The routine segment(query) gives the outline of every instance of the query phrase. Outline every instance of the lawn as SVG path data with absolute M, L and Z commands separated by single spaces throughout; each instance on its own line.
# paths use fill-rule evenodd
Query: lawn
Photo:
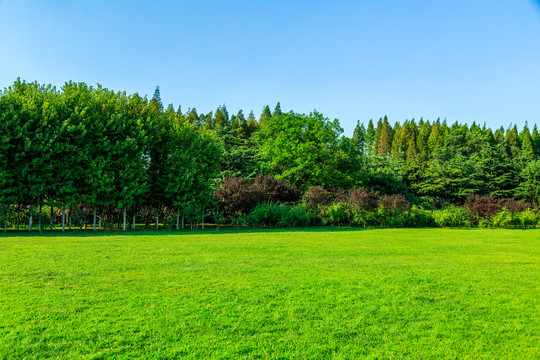
M 385 230 L 309 229 L 285 231 L 217 231 L 193 232 L 77 233 L 40 236 L 23 234 L 0 237 L 0 359 L 131 359 L 135 358 L 162 359 L 183 358 L 260 359 L 531 359 L 540 357 L 540 230 L 389 229 Z

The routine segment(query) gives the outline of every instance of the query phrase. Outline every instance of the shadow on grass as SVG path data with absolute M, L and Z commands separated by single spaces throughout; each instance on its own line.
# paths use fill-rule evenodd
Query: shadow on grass
M 243 228 L 226 227 L 222 226 L 218 229 L 215 226 L 207 225 L 204 230 L 200 228 L 192 230 L 188 229 L 179 230 L 173 229 L 139 229 L 122 231 L 121 229 L 105 230 L 99 230 L 93 231 L 92 229 L 80 230 L 74 230 L 62 232 L 61 230 L 44 231 L 40 233 L 37 231 L 30 232 L 22 230 L 18 231 L 8 229 L 7 233 L 0 232 L 0 239 L 4 238 L 19 237 L 37 238 L 42 237 L 79 237 L 83 238 L 87 237 L 134 236 L 169 236 L 192 235 L 203 235 L 208 236 L 224 234 L 272 233 L 287 233 L 296 232 L 300 233 L 335 232 L 356 232 L 386 230 L 439 230 L 466 230 L 470 231 L 479 230 L 491 230 L 495 231 L 504 229 L 495 228 L 491 229 L 470 228 L 390 228 L 372 227 L 368 228 L 348 227 L 321 227 L 277 228 L 251 228 L 247 227 Z M 529 228 L 527 229 L 509 229 L 514 231 L 519 230 L 526 231 L 539 229 L 537 228 Z
M 0 238 L 21 237 L 75 237 L 124 236 L 168 236 L 191 235 L 208 235 L 231 234 L 262 233 L 310 232 L 342 232 L 374 230 L 382 230 L 382 228 L 365 228 L 343 227 L 312 227 L 290 228 L 246 228 L 220 227 L 219 230 L 212 226 L 205 226 L 205 229 L 186 229 L 182 230 L 170 229 L 151 230 L 145 229 L 128 230 L 124 231 L 120 230 L 98 230 L 94 231 L 90 229 L 84 230 L 74 230 L 62 232 L 61 230 L 45 231 L 41 233 L 37 231 L 30 232 L 10 230 L 6 233 L 0 233 Z

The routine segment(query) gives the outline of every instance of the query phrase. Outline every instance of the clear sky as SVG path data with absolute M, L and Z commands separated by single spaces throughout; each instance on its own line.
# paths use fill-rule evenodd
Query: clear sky
M 483 0 L 317 1 L 264 1 L 232 0 L 228 1 L 10 0 L 0 0 L 0 89 L 9 86 L 17 78 L 60 86 L 68 80 L 151 96 L 159 84 L 163 102 L 206 113 L 225 103 L 231 115 L 242 108 L 246 114 L 252 109 L 258 118 L 264 105 L 269 104 L 272 110 L 279 100 L 283 110 L 309 113 L 315 108 L 331 119 L 338 118 L 349 136 L 357 120 L 366 122 L 387 115 L 392 122 L 421 117 L 427 119 L 446 118 L 450 122 L 480 122 L 492 127 L 540 123 L 540 4 L 532 0 Z

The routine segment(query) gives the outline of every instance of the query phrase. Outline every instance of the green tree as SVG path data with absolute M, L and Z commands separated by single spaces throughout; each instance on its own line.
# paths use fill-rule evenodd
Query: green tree
M 297 114 L 290 112 L 279 117 L 272 117 L 257 133 L 257 140 L 263 173 L 273 175 L 277 178 L 295 185 L 299 188 L 305 190 L 309 187 L 320 185 L 330 189 L 341 186 L 346 186 L 354 183 L 360 170 L 354 145 L 350 139 L 341 138 L 342 130 L 337 121 L 331 122 L 320 113 L 314 112 L 309 115 Z

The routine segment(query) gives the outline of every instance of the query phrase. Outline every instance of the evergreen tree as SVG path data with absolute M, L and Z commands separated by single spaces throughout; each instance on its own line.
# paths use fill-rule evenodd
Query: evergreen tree
M 382 125 L 380 133 L 378 140 L 377 154 L 378 156 L 387 157 L 391 154 L 391 147 L 392 143 L 391 132 L 392 131 L 387 118 L 385 115 Z
M 531 138 L 533 145 L 535 155 L 538 159 L 540 156 L 540 133 L 539 133 L 537 124 L 535 124 L 533 130 L 531 134 Z
M 156 86 L 156 87 L 151 103 L 158 111 L 163 111 L 164 107 L 160 96 L 160 91 L 159 86 Z
M 281 105 L 280 107 L 280 102 L 277 102 L 277 103 L 274 110 L 273 115 L 274 116 L 281 116 L 282 114 Z
M 376 134 L 374 125 L 372 119 L 369 120 L 368 126 L 366 130 L 365 145 L 365 150 L 364 152 L 370 157 L 374 155 L 375 154 L 375 150 Z
M 215 113 L 214 118 L 214 128 L 223 128 L 221 129 L 228 127 L 229 123 L 229 115 L 225 105 L 223 105 L 218 107 Z
M 364 154 L 365 143 L 366 137 L 366 132 L 365 128 L 363 124 L 360 124 L 360 123 L 359 119 L 355 128 L 353 132 L 353 141 L 354 145 L 357 150 L 357 151 L 362 157 Z
M 263 127 L 265 123 L 272 117 L 272 113 L 271 113 L 268 105 L 266 105 L 263 109 L 261 116 L 259 120 L 259 126 Z
M 188 122 L 189 123 L 196 126 L 196 127 L 200 127 L 199 121 L 199 117 L 197 113 L 196 108 L 194 108 L 189 111 L 188 112 L 187 120 Z

